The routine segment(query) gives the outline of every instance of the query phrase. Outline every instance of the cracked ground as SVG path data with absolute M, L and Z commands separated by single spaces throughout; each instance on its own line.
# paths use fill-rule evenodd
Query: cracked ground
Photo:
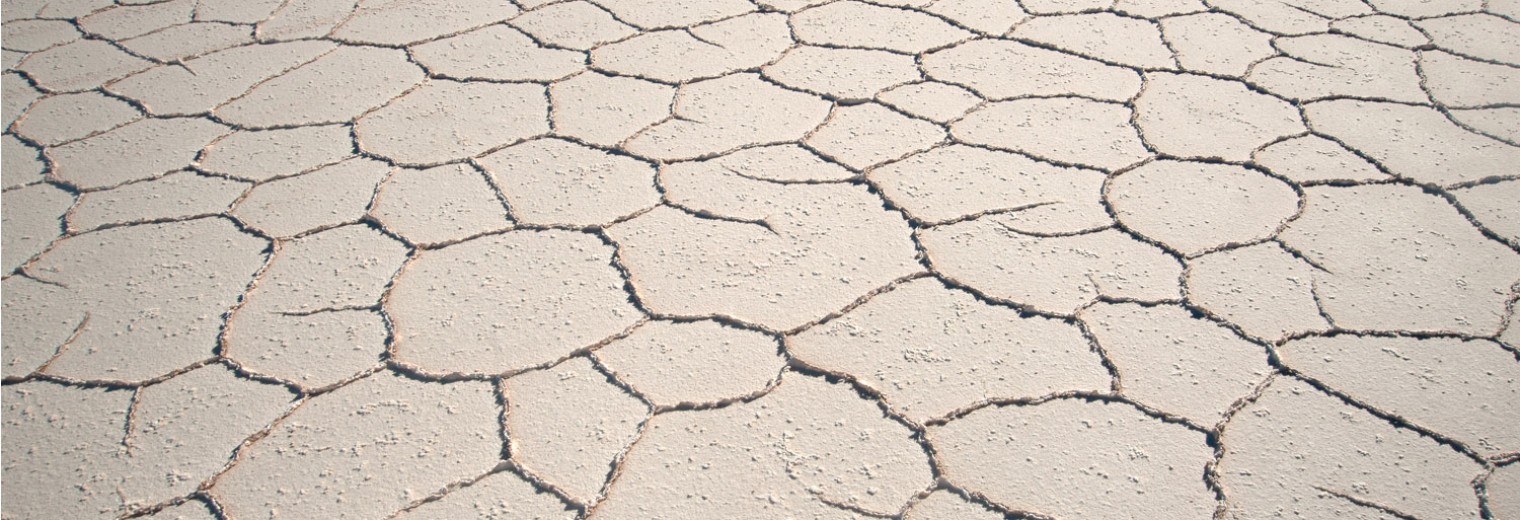
M 3 519 L 304 519 L 357 518 L 1520 519 L 1520 0 L 3 0 L 3 19 Z

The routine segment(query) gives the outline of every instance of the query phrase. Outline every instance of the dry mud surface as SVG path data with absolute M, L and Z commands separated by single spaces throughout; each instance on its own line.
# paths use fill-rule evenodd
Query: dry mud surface
M 627 518 L 1184 519 L 1520 519 L 1520 0 L 3 0 L 3 151 L 3 519 L 304 519 Z

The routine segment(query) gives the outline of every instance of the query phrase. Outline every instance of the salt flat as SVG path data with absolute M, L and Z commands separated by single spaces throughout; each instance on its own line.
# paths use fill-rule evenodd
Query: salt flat
M 0 388 L 4 519 L 904 518 L 909 519 L 1520 519 L 1520 0 L 3 0 L 3 136 Z

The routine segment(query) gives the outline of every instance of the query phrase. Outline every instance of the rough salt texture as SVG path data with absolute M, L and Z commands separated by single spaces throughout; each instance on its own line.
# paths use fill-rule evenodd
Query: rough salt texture
M 506 228 L 511 222 L 502 201 L 495 196 L 482 173 L 469 165 L 446 165 L 423 170 L 403 169 L 390 176 L 382 186 L 371 213 L 387 228 L 415 244 L 434 244 L 461 240 L 477 235 Z
M 1227 505 L 1229 517 L 1244 519 L 1273 518 L 1284 516 L 1312 517 L 1389 518 L 1382 508 L 1418 518 L 1479 518 L 1476 495 L 1469 483 L 1483 471 L 1482 467 L 1458 453 L 1412 431 L 1396 427 L 1364 411 L 1352 407 L 1304 383 L 1288 377 L 1280 377 L 1268 387 L 1262 396 L 1241 410 L 1224 429 L 1221 438 L 1224 452 L 1217 468 L 1222 484 L 1232 491 Z M 1388 474 L 1400 474 L 1402 478 L 1376 478 Z M 1323 464 L 1302 464 L 1302 460 L 1318 460 Z
M 1150 155 L 1130 121 L 1133 115 L 1128 107 L 1115 103 L 1098 102 L 1079 98 L 1051 98 L 999 102 L 986 105 L 952 125 L 953 136 L 960 141 L 1014 151 L 1065 164 L 1077 164 L 1092 168 L 1117 169 L 1136 163 Z
M 996 216 L 934 228 L 920 233 L 920 240 L 929 251 L 929 259 L 937 271 L 988 296 L 1052 313 L 1071 314 L 1083 305 L 1101 296 L 1154 301 L 1171 300 L 1179 297 L 1178 278 L 1182 270 L 1177 261 L 1159 249 L 1114 230 L 1068 236 L 1047 237 L 1025 234 L 1009 228 Z
M 996 40 L 976 40 L 928 54 L 923 59 L 923 69 L 930 78 L 966 87 L 989 99 L 1003 99 L 1024 96 L 1076 95 L 1114 101 L 1126 101 L 1140 91 L 1141 84 L 1140 75 L 1134 71 L 1067 54 L 1013 42 Z
M 584 503 L 597 496 L 609 478 L 616 457 L 635 440 L 649 411 L 646 405 L 617 387 L 583 358 L 576 358 L 554 367 L 515 376 L 505 383 L 504 392 L 507 403 L 506 424 L 512 458 L 534 473 L 557 483 L 571 498 Z
M 1199 477 L 1214 454 L 1201 433 L 1145 415 L 1125 403 L 1061 399 L 1038 404 L 983 408 L 941 427 L 931 429 L 929 434 L 938 448 L 945 478 L 1010 509 L 1071 518 L 1123 518 L 1131 515 L 1210 519 L 1215 507 L 1214 494 Z
M 786 361 L 780 354 L 780 346 L 774 338 L 759 332 L 731 327 L 715 321 L 704 320 L 689 322 L 654 321 L 645 324 L 628 336 L 613 342 L 596 352 L 596 356 L 618 380 L 623 381 L 658 406 L 668 407 L 681 405 L 714 404 L 760 394 L 774 383 Z
M 757 75 L 735 74 L 720 78 L 687 84 L 678 91 L 676 104 L 672 113 L 678 117 L 650 127 L 624 143 L 625 148 L 633 153 L 661 160 L 692 159 L 744 146 L 797 140 L 825 121 L 830 105 L 822 99 L 806 94 L 786 90 L 763 81 Z
M 1464 130 L 1433 109 L 1392 103 L 1345 100 L 1335 100 L 1309 104 L 1304 108 L 1313 128 L 1337 138 L 1349 146 L 1381 162 L 1391 173 L 1420 182 L 1446 185 L 1507 174 L 1511 164 L 1520 159 L 1520 148 Z
M 911 119 L 875 103 L 837 109 L 826 123 L 804 141 L 825 156 L 852 168 L 864 169 L 927 149 L 944 140 L 946 133 L 943 129 L 931 123 Z
M 1163 73 L 1155 73 L 1148 76 L 1146 89 L 1135 102 L 1136 121 L 1145 140 L 1161 152 L 1184 157 L 1218 158 L 1237 161 L 1246 161 L 1254 150 L 1278 139 L 1306 131 L 1297 110 L 1287 102 L 1248 90 L 1243 84 L 1201 76 Z
M 1413 338 L 1340 335 L 1331 337 L 1311 337 L 1289 342 L 1276 349 L 1285 365 L 1308 377 L 1341 391 L 1359 401 L 1455 439 L 1487 456 L 1520 451 L 1520 435 L 1510 426 L 1520 419 L 1520 402 L 1515 399 L 1517 391 L 1510 383 L 1520 377 L 1520 364 L 1514 363 L 1514 354 L 1487 340 L 1461 340 L 1454 338 Z
M 1180 415 L 1206 427 L 1219 422 L 1235 401 L 1247 395 L 1270 372 L 1264 348 L 1239 338 L 1223 326 L 1191 315 L 1187 309 L 1173 305 L 1151 306 L 1125 304 L 1100 304 L 1084 310 L 1079 315 L 1117 369 L 1122 387 L 1121 393 L 1139 402 Z
M 246 192 L 249 185 L 241 181 L 202 175 L 191 172 L 175 172 L 157 179 L 129 184 L 113 189 L 82 194 L 79 198 L 79 204 L 70 211 L 67 220 L 69 230 L 75 232 L 111 225 L 212 215 L 227 211 L 236 199 Z
M 1352 329 L 1448 331 L 1487 335 L 1497 331 L 1502 323 L 1507 290 L 1520 279 L 1520 254 L 1485 238 L 1444 200 L 1412 187 L 1389 186 L 1307 188 L 1305 213 L 1282 233 L 1282 241 L 1327 270 L 1314 274 L 1320 303 L 1335 325 Z
M 497 415 L 499 411 L 489 383 L 469 381 L 444 384 L 412 380 L 399 375 L 379 373 L 307 401 L 260 440 L 240 451 L 238 463 L 219 478 L 210 492 L 228 515 L 244 516 L 275 510 L 300 517 L 384 516 L 451 483 L 485 473 L 496 465 L 502 446 Z M 294 485 L 314 492 L 295 494 L 284 491 Z
M 915 420 L 925 421 L 989 399 L 1030 398 L 1065 391 L 1105 391 L 1110 377 L 1077 326 L 1042 317 L 1021 317 L 1015 309 L 983 303 L 965 292 L 947 288 L 935 279 L 920 279 L 893 288 L 839 318 L 805 331 L 787 343 L 794 356 L 812 366 L 837 373 L 860 374 L 860 381 L 881 392 L 894 409 Z
M 883 416 L 875 405 L 856 394 L 846 385 L 791 373 L 786 375 L 776 390 L 755 401 L 709 411 L 683 411 L 660 415 L 651 419 L 642 438 L 627 454 L 621 476 L 610 486 L 607 500 L 597 508 L 598 518 L 640 518 L 690 515 L 722 517 L 744 515 L 849 518 L 850 514 L 825 504 L 823 500 L 881 514 L 892 512 L 933 481 L 926 456 L 907 428 Z
M 555 497 L 548 493 L 539 491 L 531 484 L 514 474 L 508 473 L 497 473 L 485 477 L 464 488 L 452 491 L 442 499 L 428 503 L 395 517 L 399 520 L 448 520 L 464 518 L 507 518 L 568 519 L 576 518 L 574 513 Z
M 637 311 L 629 303 L 616 270 L 611 264 L 612 249 L 590 234 L 564 231 L 518 231 L 490 236 L 422 254 L 412 262 L 395 283 L 386 307 L 394 324 L 397 359 L 434 373 L 498 373 L 552 362 L 622 331 L 637 319 Z
M 521 222 L 538 224 L 593 225 L 610 223 L 655 206 L 661 198 L 655 184 L 655 168 L 648 163 L 561 140 L 541 139 L 510 147 L 480 159 L 479 163 L 500 190 L 514 217 Z
M 1316 270 L 1310 265 L 1273 242 L 1212 253 L 1190 260 L 1186 285 L 1189 297 L 1197 305 L 1239 327 L 1247 333 L 1268 340 L 1275 340 L 1290 334 L 1328 330 L 1329 324 L 1318 311 L 1314 285 Z
M 436 81 L 410 92 L 382 108 L 360 118 L 354 129 L 361 149 L 400 163 L 419 165 L 436 164 L 473 157 L 499 147 L 548 131 L 546 96 L 543 88 L 534 85 L 475 83 Z
M 901 207 L 911 216 L 925 222 L 943 222 L 994 211 L 1016 211 L 1022 208 L 1055 207 L 1067 209 L 1082 226 L 1105 225 L 1111 221 L 1100 202 L 1104 174 L 1094 170 L 1060 167 L 1036 161 L 1022 155 L 961 145 L 952 145 L 925 152 L 874 170 L 869 176 L 880 188 L 885 196 Z
M 375 188 L 392 169 L 383 162 L 359 158 L 324 167 L 310 173 L 262 184 L 255 187 L 233 209 L 232 214 L 254 228 L 277 237 L 285 237 L 356 221 L 364 216 L 374 197 Z
M 239 131 L 226 136 L 206 148 L 201 157 L 201 167 L 211 172 L 253 181 L 261 181 L 308 172 L 352 156 L 355 151 L 350 128 L 342 125 L 321 125 L 295 128 L 257 131 Z

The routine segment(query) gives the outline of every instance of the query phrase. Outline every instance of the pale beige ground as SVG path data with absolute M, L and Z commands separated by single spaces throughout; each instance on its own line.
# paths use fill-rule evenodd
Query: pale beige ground
M 903 518 L 908 519 L 1520 519 L 1520 0 L 3 0 L 2 350 L 3 519 Z

